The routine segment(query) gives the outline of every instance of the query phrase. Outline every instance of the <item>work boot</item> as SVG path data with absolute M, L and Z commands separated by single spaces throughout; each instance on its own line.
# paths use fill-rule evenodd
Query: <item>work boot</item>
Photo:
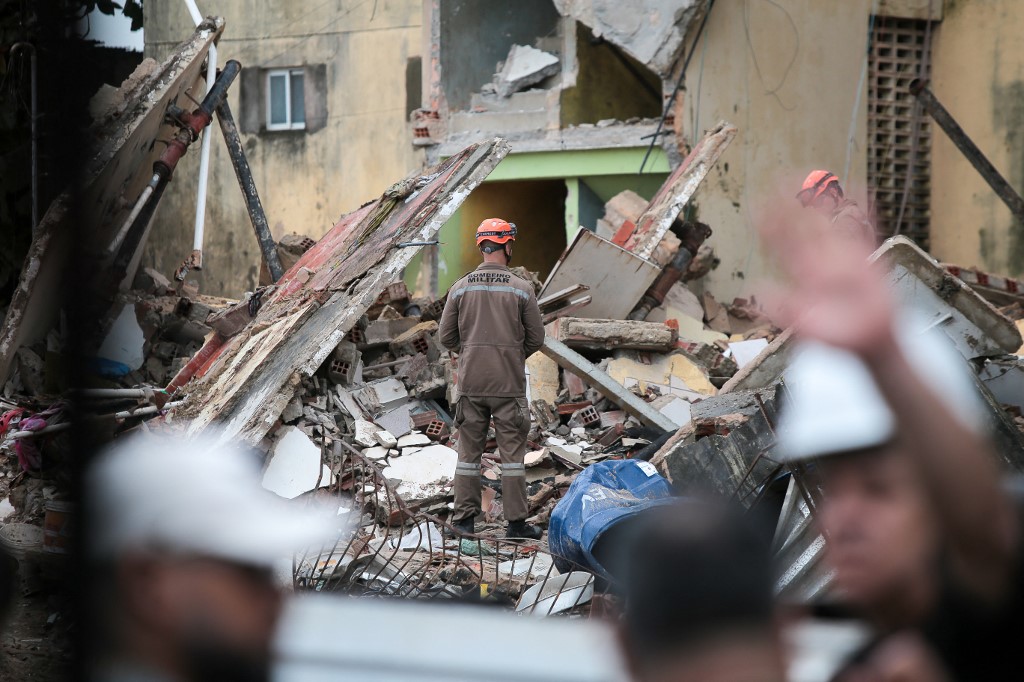
M 457 532 L 461 534 L 475 534 L 475 518 L 471 516 L 453 523 L 454 526 Z
M 531 525 L 522 520 L 517 521 L 510 521 L 507 526 L 506 535 L 507 538 L 520 538 L 538 540 L 542 537 L 542 529 L 538 526 Z

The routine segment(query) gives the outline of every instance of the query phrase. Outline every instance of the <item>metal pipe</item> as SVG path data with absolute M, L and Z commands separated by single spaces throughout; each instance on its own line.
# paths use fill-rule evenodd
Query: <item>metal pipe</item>
M 18 440 L 29 437 L 46 435 L 66 430 L 72 426 L 72 422 L 65 422 L 60 424 L 50 425 L 38 430 L 14 431 L 7 435 L 6 440 Z
M 96 420 L 105 419 L 124 419 L 132 417 L 146 416 L 169 410 L 183 404 L 185 400 L 181 400 L 169 403 L 162 407 L 154 405 L 144 406 L 111 414 L 93 415 L 89 417 Z M 6 440 L 17 440 L 30 437 L 45 435 L 66 430 L 72 426 L 73 422 L 63 422 L 63 423 L 47 426 L 42 429 L 25 431 L 16 431 L 7 435 Z
M 196 269 L 202 269 L 202 251 L 204 239 L 206 202 L 208 189 L 209 163 L 211 142 L 210 135 L 204 135 L 201 145 L 196 209 L 194 227 L 192 266 Z M 217 57 L 216 45 L 211 44 L 208 51 L 206 80 L 207 88 L 207 94 L 212 89 L 216 79 Z M 196 26 L 201 25 L 204 19 L 194 0 L 184 0 L 190 15 Z
M 245 155 L 240 137 L 228 103 L 225 98 L 216 110 L 219 123 L 237 179 L 245 201 L 247 210 L 261 251 L 271 277 L 272 282 L 277 282 L 284 273 L 275 242 L 271 234 L 267 219 L 259 197 L 255 181 Z
M 414 241 L 398 243 L 395 248 L 406 248 L 420 246 L 436 246 L 441 243 L 437 240 L 431 241 Z
M 910 84 L 909 89 L 926 110 L 1009 209 L 1019 222 L 1024 223 L 1024 200 L 1005 179 L 963 130 L 956 121 L 927 87 L 927 80 L 915 79 Z
M 181 400 L 168 403 L 161 408 L 155 405 L 146 406 L 129 410 L 118 412 L 111 415 L 96 415 L 100 418 L 126 419 L 131 417 L 144 416 L 172 409 L 183 404 L 185 400 Z
M 106 249 L 106 254 L 108 257 L 114 254 L 120 246 L 132 225 L 142 211 L 155 189 L 159 184 L 162 176 L 158 173 L 154 173 L 148 185 L 144 188 L 132 210 Z
M 38 212 L 39 208 L 38 171 L 38 144 L 37 121 L 38 117 L 37 90 L 37 51 L 33 44 L 25 42 L 17 42 L 11 48 L 11 54 L 24 49 L 30 50 L 30 73 L 31 81 L 30 106 L 31 114 L 30 126 L 31 148 L 31 191 L 32 197 L 31 216 L 33 229 L 38 225 L 39 219 Z
M 194 0 L 184 0 L 185 3 L 191 18 L 197 26 L 202 23 L 203 19 L 202 15 L 197 6 Z
M 118 389 L 92 388 L 94 389 L 80 389 L 75 391 L 75 394 L 83 398 L 90 399 L 125 398 L 149 398 L 153 396 L 156 391 L 161 389 L 145 388 Z
M 148 199 L 142 203 L 142 209 L 129 227 L 122 244 L 113 259 L 105 275 L 118 283 L 124 276 L 154 214 L 170 178 L 170 174 L 158 171 L 160 179 Z
M 118 266 L 127 267 L 127 263 L 137 246 L 163 192 L 181 158 L 203 130 L 211 122 L 214 111 L 226 96 L 228 89 L 240 71 L 240 63 L 230 59 L 198 108 L 193 112 L 181 114 L 182 129 L 167 145 L 165 150 L 153 165 L 154 175 L 108 249 L 109 255 L 121 248 L 122 253 L 115 260 L 112 274 L 116 276 Z M 122 242 L 128 242 L 128 249 L 122 248 Z
M 200 151 L 200 164 L 198 174 L 198 181 L 197 198 L 194 227 L 193 249 L 194 255 L 193 260 L 195 269 L 202 269 L 202 254 L 205 230 L 205 216 L 208 186 L 211 139 L 211 134 L 203 134 Z M 207 81 L 212 89 L 211 73 L 216 70 L 216 48 L 212 44 L 208 53 L 209 63 Z

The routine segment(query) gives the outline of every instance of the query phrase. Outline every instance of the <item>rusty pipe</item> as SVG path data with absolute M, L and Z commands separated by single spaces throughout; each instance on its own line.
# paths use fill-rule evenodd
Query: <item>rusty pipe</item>
M 218 120 L 238 182 L 244 198 L 249 216 L 261 251 L 271 277 L 272 282 L 277 282 L 285 272 L 277 250 L 277 246 L 271 234 L 265 212 L 261 203 L 251 169 L 247 161 L 236 125 L 227 101 L 223 100 L 216 109 Z
M 194 112 L 182 112 L 175 118 L 181 129 L 168 143 L 166 148 L 153 165 L 153 176 L 140 195 L 133 208 L 110 244 L 107 248 L 108 257 L 116 253 L 131 233 L 140 233 L 153 213 L 165 186 L 169 182 L 178 163 L 201 132 L 211 122 L 213 112 L 226 96 L 228 88 L 240 71 L 240 63 L 232 59 L 227 64 L 199 107 Z M 129 245 L 132 253 L 141 238 L 141 234 L 135 234 Z
M 999 172 L 927 87 L 927 79 L 914 79 L 909 86 L 910 91 L 943 130 L 960 151 L 974 167 L 1020 223 L 1024 225 L 1024 200 Z
M 712 230 L 706 224 L 698 222 L 686 222 L 683 226 L 680 247 L 672 262 L 664 268 L 655 281 L 649 288 L 635 309 L 629 314 L 628 319 L 638 321 L 645 320 L 650 311 L 663 303 L 668 292 L 682 277 L 704 241 L 712 234 Z

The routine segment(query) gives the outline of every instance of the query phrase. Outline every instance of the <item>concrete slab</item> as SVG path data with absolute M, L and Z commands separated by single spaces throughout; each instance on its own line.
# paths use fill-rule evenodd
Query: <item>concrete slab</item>
M 315 444 L 300 430 L 293 426 L 284 426 L 281 431 L 281 435 L 272 449 L 269 461 L 262 480 L 263 487 L 285 498 L 292 499 L 317 487 L 318 479 L 321 486 L 329 486 L 332 482 L 332 474 L 330 468 L 322 464 L 320 448 Z
M 499 96 L 505 97 L 538 83 L 560 71 L 560 63 L 558 57 L 533 47 L 524 45 L 513 45 L 496 79 L 496 88 Z

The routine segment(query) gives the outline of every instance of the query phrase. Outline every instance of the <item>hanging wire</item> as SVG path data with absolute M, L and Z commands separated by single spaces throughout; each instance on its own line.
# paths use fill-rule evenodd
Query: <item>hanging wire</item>
M 922 108 L 920 103 L 915 97 L 912 108 L 911 146 L 899 211 L 893 235 L 900 235 L 902 228 L 902 224 L 913 180 L 913 174 L 918 151 L 919 138 L 922 121 Z M 929 0 L 928 10 L 922 54 L 917 76 L 921 80 L 927 80 L 930 69 L 930 61 L 933 0 Z
M 677 95 L 683 84 L 688 67 L 701 38 L 708 19 L 715 4 L 715 0 L 709 0 L 708 8 L 703 17 L 692 45 L 684 61 L 683 67 L 672 93 L 667 101 L 660 119 L 655 131 L 651 137 L 651 141 L 642 161 L 638 174 L 642 174 L 651 153 L 661 134 L 666 120 Z

